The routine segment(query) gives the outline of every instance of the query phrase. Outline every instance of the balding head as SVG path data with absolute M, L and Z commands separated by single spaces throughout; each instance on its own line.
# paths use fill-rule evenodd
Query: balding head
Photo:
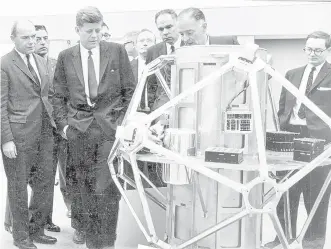
M 30 21 L 28 20 L 24 20 L 22 21 L 16 21 L 13 25 L 11 32 L 11 38 L 15 45 L 15 48 L 20 52 L 24 54 L 29 54 L 34 52 L 36 40 L 35 41 L 36 32 L 34 24 Z
M 207 25 L 206 20 L 204 14 L 200 9 L 194 8 L 189 8 L 187 9 L 183 9 L 178 16 L 178 30 L 181 35 L 185 45 L 203 45 L 206 43 L 207 39 Z
M 11 36 L 14 36 L 14 38 L 17 34 L 17 30 L 20 29 L 35 29 L 35 27 L 33 23 L 29 20 L 22 20 L 18 21 L 15 21 L 12 27 L 11 32 Z

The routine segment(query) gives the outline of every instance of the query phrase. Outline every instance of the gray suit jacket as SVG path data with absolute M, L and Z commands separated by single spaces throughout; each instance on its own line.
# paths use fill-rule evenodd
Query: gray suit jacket
M 24 61 L 22 59 L 15 49 L 1 58 L 1 143 L 3 144 L 9 141 L 19 141 L 23 142 L 35 138 L 34 136 L 40 132 L 42 121 L 42 114 L 44 107 L 54 128 L 55 124 L 52 118 L 53 109 L 50 102 L 53 95 L 50 83 L 46 61 L 41 57 L 33 53 L 41 80 L 40 86 L 35 80 Z

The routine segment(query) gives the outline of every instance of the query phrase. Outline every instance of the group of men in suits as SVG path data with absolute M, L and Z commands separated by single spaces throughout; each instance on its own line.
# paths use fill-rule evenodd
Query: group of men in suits
M 12 223 L 14 244 L 21 249 L 36 249 L 35 243 L 52 244 L 56 243 L 56 238 L 45 235 L 44 228 L 49 219 L 53 196 L 54 186 L 54 129 L 67 143 L 69 164 L 75 169 L 76 185 L 81 201 L 81 220 L 84 224 L 83 235 L 88 248 L 104 248 L 113 247 L 115 242 L 119 197 L 119 193 L 111 178 L 107 162 L 107 158 L 115 137 L 115 129 L 123 117 L 133 92 L 134 79 L 127 54 L 123 46 L 115 43 L 100 41 L 103 17 L 99 10 L 92 7 L 79 10 L 76 17 L 76 31 L 80 38 L 79 44 L 60 53 L 54 74 L 54 81 L 51 82 L 52 69 L 48 67 L 45 59 L 35 54 L 36 36 L 35 26 L 29 21 L 14 22 L 11 36 L 16 48 L 1 58 L 1 142 L 4 165 L 8 181 L 8 197 L 13 219 Z M 32 187 L 31 201 L 28 207 L 27 183 Z
M 8 198 L 13 217 L 13 232 L 14 244 L 21 249 L 32 249 L 36 248 L 33 242 L 42 243 L 56 243 L 56 239 L 44 234 L 45 224 L 53 224 L 51 218 L 52 196 L 55 165 L 61 156 L 58 152 L 67 150 L 69 157 L 64 156 L 75 170 L 76 192 L 73 197 L 73 211 L 75 234 L 74 239 L 75 243 L 86 243 L 88 248 L 104 248 L 113 247 L 116 239 L 116 228 L 120 196 L 111 178 L 107 162 L 107 158 L 115 138 L 116 127 L 121 122 L 144 66 L 161 55 L 173 54 L 181 46 L 220 44 L 218 45 L 238 45 L 236 37 L 214 37 L 208 35 L 206 18 L 201 10 L 196 8 L 188 8 L 178 14 L 169 8 L 158 12 L 155 17 L 155 23 L 163 41 L 155 45 L 155 35 L 150 31 L 145 29 L 139 32 L 134 43 L 139 57 L 130 61 L 124 46 L 109 41 L 110 36 L 108 26 L 104 24 L 102 15 L 99 10 L 93 7 L 88 7 L 78 11 L 76 18 L 76 33 L 80 36 L 79 44 L 63 51 L 59 54 L 53 79 L 53 67 L 50 58 L 44 59 L 34 53 L 36 29 L 31 22 L 16 22 L 13 27 L 11 36 L 16 48 L 1 59 L 1 141 L 4 165 L 8 181 Z M 331 43 L 330 36 L 323 32 L 315 32 L 308 36 L 304 49 L 309 63 L 303 67 L 291 70 L 285 76 L 291 82 L 327 114 L 331 116 L 328 98 L 331 88 L 331 67 L 326 58 L 330 51 Z M 282 130 L 298 132 L 303 137 L 322 138 L 331 141 L 331 132 L 328 126 L 284 88 L 281 94 L 278 114 Z M 307 212 L 309 213 L 326 177 L 329 169 L 325 167 L 316 169 L 289 190 L 292 232 L 296 236 L 296 225 L 299 196 L 303 193 Z M 305 237 L 305 248 L 322 249 L 325 241 L 326 221 L 330 191 L 326 192 Z M 156 77 L 148 77 L 147 90 L 148 100 L 145 104 L 153 111 L 169 100 Z M 164 123 L 156 122 L 151 128 L 159 140 L 164 130 Z M 278 204 L 278 216 L 284 227 L 283 203 Z M 33 194 L 28 207 L 27 184 L 31 186 Z M 265 246 L 271 248 L 279 244 L 277 237 L 273 242 Z M 163 73 L 169 85 L 169 71 L 165 68 Z M 54 151 L 54 141 L 60 147 Z

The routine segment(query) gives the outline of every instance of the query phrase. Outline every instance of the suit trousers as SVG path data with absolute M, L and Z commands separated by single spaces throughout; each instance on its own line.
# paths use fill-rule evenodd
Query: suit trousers
M 30 234 L 42 233 L 50 207 L 54 189 L 54 184 L 52 184 L 53 168 L 52 162 L 53 142 L 52 126 L 48 118 L 45 117 L 41 125 L 41 130 L 34 132 L 36 134 L 26 134 L 25 138 L 14 140 L 16 146 L 17 152 L 16 158 L 11 159 L 3 155 L 4 166 L 7 178 L 7 184 L 9 204 L 13 219 L 13 238 L 17 241 L 28 238 Z M 27 184 L 29 184 L 33 193 L 28 208 L 28 197 Z M 26 124 L 14 124 L 23 126 Z
M 60 187 L 61 192 L 63 196 L 64 201 L 67 208 L 71 206 L 71 196 L 66 186 L 66 178 L 67 156 L 67 149 L 68 145 L 67 140 L 63 139 L 61 135 L 54 131 L 53 134 L 54 138 L 53 161 L 53 178 L 52 176 L 53 186 L 55 183 L 55 179 L 57 167 L 58 167 L 59 171 Z M 49 213 L 46 220 L 46 223 L 50 224 L 54 221 L 52 221 L 53 206 L 54 192 L 53 190 L 51 203 L 49 206 Z
M 84 221 L 79 224 L 86 224 L 85 230 L 86 234 L 86 244 L 88 248 L 93 247 L 113 246 L 116 239 L 116 233 L 120 195 L 118 190 L 115 184 L 112 180 L 107 162 L 108 157 L 115 138 L 109 138 L 102 130 L 95 119 L 84 134 L 70 125 L 67 130 L 67 135 L 69 143 L 69 164 L 75 168 L 77 183 L 77 188 L 79 192 L 74 194 L 81 197 L 75 196 L 74 200 L 80 202 L 81 208 L 77 208 L 77 204 L 73 204 L 72 216 L 84 218 Z M 83 213 L 76 214 L 77 210 Z
M 297 222 L 299 202 L 301 194 L 303 194 L 304 204 L 308 215 L 311 211 L 313 206 L 330 170 L 330 167 L 319 167 L 316 168 L 289 189 L 289 202 L 292 232 L 294 238 L 298 236 L 297 231 Z M 324 245 L 325 241 L 328 207 L 330 195 L 330 186 L 324 195 L 322 200 L 312 220 L 304 237 L 303 248 L 313 248 L 322 249 Z M 286 131 L 296 132 L 300 133 L 300 137 L 310 137 L 308 129 L 303 126 L 298 126 L 288 125 Z M 277 215 L 284 230 L 285 227 L 284 204 L 284 195 L 277 206 Z M 285 176 L 286 172 L 278 172 L 277 176 Z M 313 243 L 314 247 L 308 246 Z
M 66 190 L 65 175 L 66 160 L 67 150 L 67 141 L 61 137 L 57 132 L 53 132 L 54 141 L 53 154 L 53 175 L 52 180 L 55 185 L 55 180 L 57 165 L 59 165 L 60 185 L 61 190 L 66 206 L 71 206 L 71 202 L 69 194 Z M 5 216 L 5 220 L 4 225 L 12 227 L 12 215 L 9 204 L 9 200 L 7 196 L 6 205 Z M 46 220 L 47 225 L 52 223 L 53 205 L 54 193 L 54 187 L 53 192 L 50 193 L 53 197 L 49 206 L 49 211 Z

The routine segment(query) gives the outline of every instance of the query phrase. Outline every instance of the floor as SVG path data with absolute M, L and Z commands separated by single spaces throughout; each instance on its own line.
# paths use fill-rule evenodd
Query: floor
M 53 221 L 60 226 L 62 231 L 59 233 L 47 233 L 59 239 L 56 245 L 45 245 L 39 244 L 37 245 L 39 249 L 49 249 L 53 248 L 66 249 L 80 249 L 87 248 L 83 245 L 75 245 L 72 241 L 73 230 L 70 225 L 70 220 L 66 215 L 66 210 L 58 185 L 55 189 L 55 195 Z M 122 249 L 137 248 L 139 244 L 146 244 L 146 241 L 143 235 L 138 228 L 130 212 L 122 199 L 120 206 L 120 213 L 118 227 L 118 238 L 116 242 L 116 249 Z M 165 215 L 161 209 L 155 205 L 152 205 L 152 212 L 157 233 L 160 238 L 163 238 L 164 231 Z M 0 190 L 0 228 L 4 220 L 4 216 L 6 193 L 6 178 L 1 164 L 0 167 L 0 179 L 2 188 Z M 263 243 L 267 242 L 273 239 L 275 235 L 274 230 L 268 217 L 263 217 Z M 0 229 L 0 247 L 7 249 L 16 248 L 12 243 L 12 238 L 10 234 L 3 229 Z M 140 218 L 142 218 L 142 211 L 138 204 L 138 196 L 133 190 L 129 194 L 129 198 L 137 209 Z M 331 248 L 331 215 L 328 216 L 328 228 L 325 249 Z M 306 216 L 303 205 L 300 206 L 301 214 L 298 221 L 298 226 L 301 227 L 305 220 Z

